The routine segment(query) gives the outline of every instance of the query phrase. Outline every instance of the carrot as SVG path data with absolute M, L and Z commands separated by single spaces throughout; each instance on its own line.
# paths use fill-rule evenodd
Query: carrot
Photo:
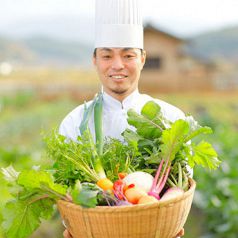
M 134 188 L 127 189 L 125 192 L 125 196 L 129 202 L 133 204 L 137 204 L 140 198 L 143 196 L 147 195 L 145 191 L 137 187 L 132 187 Z
M 127 175 L 127 173 L 123 172 L 122 172 L 118 173 L 119 180 L 120 179 L 124 179 Z
M 98 186 L 105 191 L 109 190 L 112 191 L 113 189 L 113 182 L 107 178 L 102 178 L 98 180 L 97 183 Z

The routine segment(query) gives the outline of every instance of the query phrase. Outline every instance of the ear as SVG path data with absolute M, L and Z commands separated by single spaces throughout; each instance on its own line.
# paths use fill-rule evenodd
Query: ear
M 97 57 L 93 56 L 92 61 L 94 66 L 96 66 L 96 58 Z
M 144 49 L 141 55 L 141 59 L 142 65 L 141 70 L 142 70 L 146 61 L 146 52 Z

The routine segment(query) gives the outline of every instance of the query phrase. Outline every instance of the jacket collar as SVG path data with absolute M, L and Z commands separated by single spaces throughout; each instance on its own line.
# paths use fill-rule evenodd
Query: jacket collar
M 140 94 L 137 88 L 135 91 L 128 96 L 121 102 L 108 94 L 105 91 L 103 94 L 104 109 L 107 110 L 120 110 L 124 109 L 127 110 L 134 107 L 134 106 L 140 95 Z

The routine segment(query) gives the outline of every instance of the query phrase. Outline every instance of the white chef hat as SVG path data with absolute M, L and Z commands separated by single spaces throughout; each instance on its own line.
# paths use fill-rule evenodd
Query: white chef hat
M 95 48 L 105 47 L 110 48 L 139 48 L 143 49 L 143 27 L 141 14 L 140 7 L 140 0 L 96 0 L 95 19 Z

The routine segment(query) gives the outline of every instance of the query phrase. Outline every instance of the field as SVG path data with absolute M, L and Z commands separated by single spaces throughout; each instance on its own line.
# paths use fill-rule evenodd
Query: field
M 99 86 L 94 73 L 80 72 L 76 70 L 49 71 L 43 69 L 39 72 L 35 70 L 14 72 L 11 76 L 0 78 L 0 166 L 5 167 L 12 163 L 16 169 L 28 168 L 40 164 L 44 166 L 49 163 L 44 152 L 43 133 L 49 131 L 52 127 L 57 127 L 66 114 L 85 99 L 89 98 L 98 90 Z M 185 238 L 197 237 L 222 238 L 226 237 L 233 238 L 237 237 L 238 229 L 237 225 L 238 219 L 238 189 L 236 184 L 238 173 L 236 167 L 238 156 L 238 149 L 237 145 L 238 139 L 238 93 L 230 92 L 226 93 L 206 93 L 195 94 L 191 93 L 181 94 L 157 94 L 151 95 L 178 106 L 186 113 L 191 113 L 201 124 L 211 126 L 215 133 L 207 137 L 218 150 L 220 158 L 223 162 L 221 168 L 215 172 L 196 170 L 195 175 L 198 185 L 194 201 L 194 206 L 185 227 L 186 233 Z M 62 237 L 62 228 L 57 212 L 52 221 L 43 224 L 40 229 L 31 237 Z M 1 192 L 0 201 L 0 210 L 4 208 L 4 203 L 10 196 L 3 181 L 2 175 L 0 175 Z M 2 87 L 9 88 L 5 92 Z M 148 93 L 146 89 L 142 90 Z

